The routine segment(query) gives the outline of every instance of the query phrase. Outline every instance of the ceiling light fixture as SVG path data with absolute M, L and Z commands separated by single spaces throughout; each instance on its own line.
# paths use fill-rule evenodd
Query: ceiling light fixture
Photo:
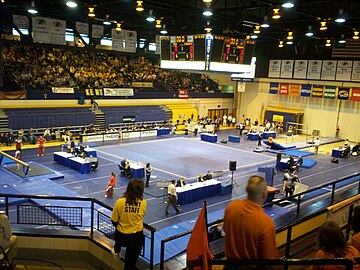
M 122 30 L 121 27 L 121 23 L 117 23 L 117 25 L 115 29 L 117 31 L 121 31 Z
M 254 34 L 250 36 L 252 40 L 253 39 L 257 39 L 259 37 L 255 34 Z
M 213 29 L 212 29 L 210 21 L 207 21 L 207 23 L 205 27 L 204 26 L 204 30 L 205 30 L 207 34 L 210 34 Z
M 308 26 L 308 31 L 304 34 L 308 37 L 310 37 L 314 35 L 313 31 L 312 30 L 312 26 Z
M 286 44 L 288 45 L 292 45 L 293 43 L 293 41 L 287 41 Z
M 281 48 L 284 47 L 284 41 L 280 40 L 278 46 L 279 47 Z
M 256 25 L 254 31 L 255 34 L 259 34 L 260 32 L 260 25 Z
M 206 9 L 202 14 L 207 17 L 209 17 L 213 15 L 213 13 L 210 9 Z
M 344 37 L 344 33 L 343 35 L 342 33 L 341 38 L 338 42 L 338 43 L 342 44 L 346 43 L 346 41 Z
M 109 19 L 109 14 L 106 14 L 106 18 L 103 23 L 105 25 L 111 25 L 111 23 Z
M 135 1 L 137 2 L 136 11 L 140 12 L 144 11 L 143 2 L 144 1 Z
M 31 6 L 28 10 L 29 13 L 33 14 L 37 14 L 38 12 L 35 8 L 35 1 L 31 1 Z
M 280 9 L 279 8 L 275 8 L 274 7 L 273 12 L 272 18 L 275 19 L 280 19 L 281 17 L 280 13 Z
M 331 45 L 331 41 L 332 40 L 328 39 L 327 38 L 325 46 L 328 47 L 332 46 Z
M 320 30 L 325 31 L 323 30 L 327 30 L 327 22 L 326 21 L 322 21 L 320 22 L 321 26 L 320 24 Z
M 358 40 L 359 38 L 359 31 L 354 31 L 353 39 Z
M 166 28 L 165 24 L 164 24 L 161 31 L 159 32 L 164 35 L 168 34 L 168 30 L 167 32 Z
M 211 3 L 213 1 L 211 0 L 203 0 L 204 3 Z
M 92 18 L 95 17 L 94 7 L 93 9 L 93 7 L 89 7 L 88 10 L 88 16 Z
M 156 22 L 155 28 L 162 28 L 161 21 L 161 19 L 157 19 Z
M 339 9 L 339 14 L 337 18 L 336 17 L 335 22 L 340 23 L 344 23 L 346 20 L 343 14 L 343 10 L 341 9 Z
M 249 35 L 247 35 L 246 38 L 248 40 L 250 40 L 251 36 Z
M 288 40 L 292 40 L 294 37 L 293 36 L 293 32 L 289 31 L 288 34 L 287 38 Z
M 67 0 L 66 5 L 71 8 L 76 8 L 77 7 L 77 3 L 73 1 L 68 1 Z
M 265 15 L 264 20 L 261 25 L 262 28 L 266 28 L 270 27 L 269 23 L 268 22 L 268 16 L 266 16 Z
M 149 11 L 149 16 L 145 19 L 149 22 L 154 22 L 156 20 L 154 16 L 153 15 L 153 11 L 151 8 Z
M 287 8 L 293 8 L 294 6 L 294 2 L 290 0 L 285 0 L 283 4 L 282 3 L 282 7 Z

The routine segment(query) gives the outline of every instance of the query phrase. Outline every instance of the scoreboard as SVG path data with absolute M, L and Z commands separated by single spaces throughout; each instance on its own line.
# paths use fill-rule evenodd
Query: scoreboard
M 235 65 L 250 65 L 254 50 L 254 41 L 216 35 L 214 36 L 210 36 L 203 34 L 198 35 L 176 36 L 163 36 L 160 38 L 161 42 L 161 60 L 163 68 L 186 69 L 232 72 L 240 67 Z M 183 62 L 188 62 L 188 64 L 182 63 Z

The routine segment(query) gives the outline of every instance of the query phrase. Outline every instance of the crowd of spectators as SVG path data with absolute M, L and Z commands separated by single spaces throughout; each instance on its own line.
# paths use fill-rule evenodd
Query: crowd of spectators
M 3 47 L 2 55 L 5 71 L 9 74 L 18 85 L 30 89 L 47 89 L 51 87 L 95 88 L 110 87 L 127 87 L 132 85 L 132 82 L 158 82 L 164 84 L 165 89 L 172 90 L 184 89 L 198 91 L 213 91 L 218 89 L 218 85 L 205 75 L 188 73 L 177 71 L 161 70 L 158 61 L 154 62 L 144 57 L 133 56 L 133 57 L 120 55 L 116 56 L 108 54 L 104 52 L 91 52 L 83 50 L 70 50 L 37 46 L 13 45 L 7 45 Z

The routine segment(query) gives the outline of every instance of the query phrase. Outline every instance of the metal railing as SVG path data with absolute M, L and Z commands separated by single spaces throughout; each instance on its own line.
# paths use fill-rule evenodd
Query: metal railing
M 88 238 L 102 246 L 102 242 L 97 241 L 99 235 L 110 240 L 114 240 L 115 229 L 111 221 L 111 216 L 112 208 L 100 201 L 93 198 L 56 196 L 34 195 L 0 194 L 0 209 L 4 211 L 9 218 L 13 231 L 17 232 L 17 229 L 25 234 L 27 229 L 32 229 L 36 230 L 40 225 L 42 229 L 40 233 L 44 233 L 44 227 L 46 230 L 46 236 L 55 236 L 59 234 L 58 228 L 61 227 L 61 231 L 68 229 L 74 232 L 79 231 L 79 235 L 83 235 L 83 231 L 89 232 Z M 148 224 L 144 223 L 144 236 L 151 241 L 147 258 L 145 250 L 147 246 L 144 244 L 140 257 L 149 263 L 149 269 L 152 270 L 154 266 L 154 242 L 156 229 Z M 98 237 L 93 237 L 96 231 Z
M 296 198 L 297 200 L 296 215 L 299 216 L 301 206 L 302 196 L 321 189 L 327 187 L 332 186 L 330 202 L 328 206 L 333 205 L 335 201 L 335 195 L 336 185 L 340 183 L 348 180 L 353 179 L 358 182 L 357 189 L 357 194 L 360 194 L 360 173 L 354 173 L 334 181 L 310 189 L 304 192 L 298 193 L 290 197 L 285 198 L 277 201 L 276 204 L 282 201 L 294 199 Z M 289 257 L 290 255 L 292 240 L 292 231 L 293 227 L 314 217 L 326 212 L 326 208 L 320 209 L 317 212 L 296 220 L 295 221 L 278 228 L 277 229 L 277 233 L 284 231 L 286 231 L 285 257 Z M 166 243 L 183 237 L 191 234 L 192 230 L 184 232 L 161 240 L 160 261 L 160 269 L 164 269 L 165 259 L 165 247 Z M 217 223 L 223 222 L 223 218 L 212 223 L 208 224 L 208 228 Z M 273 202 L 264 204 L 264 207 L 271 206 L 275 203 Z

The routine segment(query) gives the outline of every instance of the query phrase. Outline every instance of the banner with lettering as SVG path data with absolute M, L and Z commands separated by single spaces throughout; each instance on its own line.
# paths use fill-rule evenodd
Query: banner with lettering
M 301 88 L 300 84 L 290 84 L 289 87 L 289 95 L 292 96 L 300 96 L 300 92 Z
M 281 60 L 270 60 L 269 62 L 269 66 L 268 77 L 279 78 L 280 76 Z
M 336 80 L 343 81 L 350 81 L 352 69 L 352 61 L 344 60 L 338 60 L 337 63 Z
M 132 87 L 139 88 L 153 88 L 153 82 L 132 82 Z
M 360 82 L 360 61 L 354 61 L 353 64 L 352 70 L 351 81 Z
M 351 99 L 353 101 L 360 101 L 360 88 L 352 88 L 352 92 Z
M 321 73 L 322 61 L 320 60 L 309 60 L 307 75 L 307 79 L 312 79 L 319 80 L 320 78 Z
M 105 88 L 103 89 L 104 93 L 104 96 L 134 96 L 134 93 L 133 88 Z
M 296 79 L 306 79 L 306 76 L 308 64 L 308 60 L 295 60 L 294 69 L 293 78 Z
M 119 51 L 124 51 L 125 47 L 124 42 L 125 44 L 125 32 L 124 30 L 120 31 L 115 31 L 117 30 L 113 28 L 111 31 L 112 41 L 112 50 Z
M 66 33 L 66 21 L 63 20 L 53 19 L 49 21 L 51 22 L 49 29 L 50 37 L 50 43 L 54 44 L 65 45 L 66 45 L 66 37 L 65 39 Z
M 188 97 L 188 90 L 184 89 L 178 89 L 178 94 L 179 98 L 182 98 L 187 99 Z
M 65 35 L 66 33 L 66 21 L 41 17 L 32 17 L 33 34 L 33 38 L 34 42 L 49 43 L 53 44 L 66 45 Z
M 53 93 L 62 94 L 74 94 L 74 88 L 60 87 L 52 87 L 52 91 Z
M 324 86 L 324 98 L 331 99 L 335 99 L 336 95 L 336 88 L 338 87 L 334 86 L 326 86 L 328 85 Z
M 270 82 L 270 88 L 269 93 L 272 94 L 277 94 L 279 89 L 279 83 Z
M 301 86 L 301 90 L 300 95 L 304 97 L 310 97 L 311 95 L 311 89 L 312 85 L 308 84 L 302 84 Z
M 323 92 L 324 86 L 322 85 L 313 85 L 312 90 L 312 97 L 316 97 L 321 98 L 323 97 Z
M 281 73 L 280 77 L 283 78 L 292 78 L 293 74 L 293 66 L 294 60 L 282 60 L 281 63 Z
M 129 52 L 136 53 L 137 36 L 137 32 L 135 31 L 125 30 L 125 52 Z
M 14 14 L 13 17 L 13 23 L 20 29 L 28 29 L 29 27 L 29 20 L 27 16 L 17 15 Z
M 349 100 L 350 92 L 350 88 L 348 87 L 339 87 L 338 94 L 338 99 L 341 100 Z
M 288 95 L 289 91 L 289 84 L 287 83 L 280 83 L 279 92 L 280 95 Z
M 323 63 L 321 74 L 321 80 L 335 80 L 336 70 L 337 61 L 333 60 L 324 60 Z
M 86 35 L 88 36 L 89 34 L 89 27 L 88 23 L 78 22 L 76 22 L 76 29 L 79 34 Z
M 104 27 L 102 25 L 92 24 L 92 37 L 97 39 L 101 39 L 104 35 Z

